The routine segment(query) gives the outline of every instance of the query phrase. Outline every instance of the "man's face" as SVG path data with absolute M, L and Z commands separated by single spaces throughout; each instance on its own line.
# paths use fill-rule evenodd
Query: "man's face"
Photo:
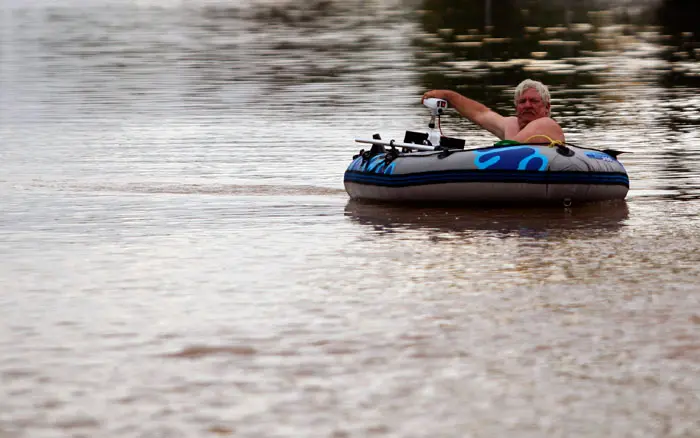
M 532 121 L 544 117 L 548 117 L 550 107 L 549 103 L 545 104 L 536 89 L 532 88 L 527 88 L 521 95 L 516 104 L 516 113 L 520 127 L 523 127 Z

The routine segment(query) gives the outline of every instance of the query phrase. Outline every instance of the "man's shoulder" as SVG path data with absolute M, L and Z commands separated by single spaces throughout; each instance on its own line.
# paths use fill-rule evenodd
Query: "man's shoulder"
M 553 119 L 549 117 L 544 117 L 535 120 L 529 123 L 527 127 L 531 130 L 537 131 L 539 133 L 547 133 L 559 135 L 560 133 L 563 137 L 563 131 L 561 127 L 558 122 Z
M 529 125 L 531 125 L 539 127 L 553 127 L 555 126 L 560 128 L 560 125 L 553 119 L 549 117 L 543 117 L 532 121 Z
M 562 129 L 556 121 L 548 117 L 544 117 L 532 121 L 516 135 L 513 139 L 517 141 L 526 142 L 535 137 L 540 136 L 544 136 L 554 140 L 565 141 L 565 137 Z

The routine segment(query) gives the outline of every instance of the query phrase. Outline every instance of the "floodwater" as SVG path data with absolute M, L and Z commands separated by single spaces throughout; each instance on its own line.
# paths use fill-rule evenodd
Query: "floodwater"
M 447 10 L 440 2 L 418 1 L 219 2 L 3 0 L 0 14 L 0 437 L 504 437 L 700 437 L 700 167 L 698 33 L 676 20 L 651 20 L 683 2 L 637 4 L 624 8 L 563 10 L 560 2 L 537 2 L 537 9 L 507 8 L 489 12 L 479 0 Z M 557 208 L 417 208 L 380 206 L 349 201 L 342 184 L 343 171 L 360 147 L 352 138 L 374 134 L 400 139 L 405 129 L 424 129 L 428 114 L 418 99 L 430 88 L 454 88 L 508 114 L 513 86 L 527 76 L 551 85 L 554 115 L 574 145 L 620 148 L 632 185 L 625 203 Z M 446 134 L 488 146 L 494 139 L 450 111 L 441 121 Z

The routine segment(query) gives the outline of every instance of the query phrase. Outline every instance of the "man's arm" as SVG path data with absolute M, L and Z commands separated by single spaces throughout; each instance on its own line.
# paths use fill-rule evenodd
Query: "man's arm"
M 500 139 L 504 139 L 506 122 L 506 118 L 493 111 L 484 105 L 480 103 L 451 90 L 433 90 L 424 94 L 422 100 L 429 98 L 439 98 L 445 100 L 462 115 L 495 135 Z
M 564 134 L 561 128 L 555 120 L 548 118 L 540 118 L 529 123 L 511 139 L 523 143 L 528 142 L 541 143 L 549 141 L 549 139 L 564 142 L 565 140 Z

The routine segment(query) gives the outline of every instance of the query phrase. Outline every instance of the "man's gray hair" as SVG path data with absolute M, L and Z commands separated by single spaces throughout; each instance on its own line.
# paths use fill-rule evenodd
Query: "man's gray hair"
M 530 88 L 534 88 L 538 93 L 542 99 L 545 104 L 550 103 L 550 94 L 547 86 L 542 83 L 541 82 L 529 79 L 526 79 L 519 84 L 515 89 L 514 98 L 515 105 L 517 105 L 520 98 L 524 91 Z

